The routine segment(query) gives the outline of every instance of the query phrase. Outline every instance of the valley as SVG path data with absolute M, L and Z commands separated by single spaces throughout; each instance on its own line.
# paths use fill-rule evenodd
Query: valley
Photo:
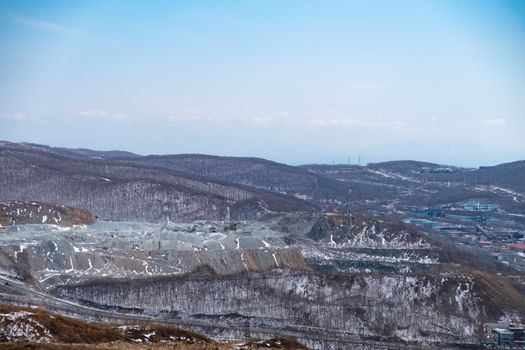
M 321 165 L 294 167 L 259 159 L 193 155 L 143 156 L 122 152 L 58 149 L 40 145 L 3 142 L 0 146 L 0 221 L 0 303 L 28 307 L 40 307 L 85 321 L 157 323 L 186 329 L 219 341 L 219 347 L 233 341 L 279 337 L 294 339 L 312 349 L 345 349 L 478 348 L 487 341 L 489 322 L 524 323 L 525 319 L 524 257 L 515 248 L 523 244 L 524 216 L 521 182 L 515 178 L 521 163 L 494 169 L 462 169 L 415 162 L 382 163 L 365 166 Z

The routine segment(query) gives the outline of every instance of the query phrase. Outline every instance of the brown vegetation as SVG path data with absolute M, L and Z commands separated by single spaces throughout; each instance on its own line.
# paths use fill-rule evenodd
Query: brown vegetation
M 50 333 L 54 342 L 61 343 L 76 343 L 93 344 L 113 342 L 117 341 L 126 342 L 130 342 L 144 339 L 143 334 L 155 331 L 155 335 L 150 338 L 152 342 L 164 340 L 185 340 L 189 342 L 198 342 L 213 343 L 213 341 L 206 337 L 196 333 L 176 328 L 163 325 L 151 324 L 135 324 L 123 329 L 123 325 L 95 323 L 90 323 L 48 312 L 42 308 L 24 308 L 7 305 L 0 305 L 0 313 L 5 314 L 22 311 L 31 312 L 30 318 L 38 322 L 46 328 Z
M 484 305 L 487 310 L 487 314 L 490 315 L 496 314 L 503 309 L 510 309 L 516 311 L 518 314 L 525 315 L 525 296 L 518 290 L 505 278 L 492 275 L 484 271 L 476 270 L 471 272 L 475 277 L 479 287 L 478 292 L 482 297 L 484 301 Z
M 47 203 L 20 201 L 15 201 L 11 202 L 0 202 L 0 226 L 9 226 L 17 224 L 39 224 L 43 223 L 50 224 L 55 224 L 60 226 L 89 225 L 96 221 L 96 217 L 89 212 L 85 210 L 59 205 Z
M 31 350 L 35 349 L 52 350 L 100 350 L 104 349 L 111 350 L 119 350 L 123 349 L 130 350 L 154 349 L 165 350 L 169 349 L 176 350 L 230 350 L 235 349 L 229 344 L 216 342 L 198 333 L 158 324 L 140 324 L 126 325 L 91 323 L 51 313 L 44 308 L 26 308 L 0 304 L 0 314 L 6 315 L 21 311 L 31 313 L 26 316 L 42 325 L 52 335 L 52 342 L 48 343 L 31 342 L 26 339 L 20 338 L 15 342 L 7 342 L 0 329 L 0 349 L 5 350 Z M 237 343 L 235 348 L 250 349 L 264 348 L 275 349 L 301 350 L 308 349 L 296 341 L 284 338 L 274 338 L 266 341 L 256 340 L 245 342 L 241 347 Z M 4 318 L 3 321 L 14 322 Z

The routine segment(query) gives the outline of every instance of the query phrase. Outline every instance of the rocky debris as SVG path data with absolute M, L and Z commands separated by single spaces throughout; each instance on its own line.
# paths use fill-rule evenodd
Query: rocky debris
M 341 272 L 390 272 L 407 273 L 428 270 L 433 266 L 447 261 L 442 251 L 432 245 L 421 235 L 384 221 L 366 217 L 346 215 L 272 214 L 251 222 L 230 222 L 196 221 L 185 224 L 178 223 L 160 224 L 129 222 L 111 222 L 99 221 L 87 227 L 64 228 L 52 225 L 19 225 L 3 229 L 10 234 L 0 236 L 0 273 L 11 271 L 27 281 L 35 281 L 45 288 L 58 284 L 73 283 L 92 278 L 129 278 L 189 273 L 205 266 L 215 275 L 229 275 L 247 271 L 261 272 L 276 268 Z
M 434 265 L 448 262 L 449 258 L 445 251 L 428 240 L 424 235 L 401 223 L 369 216 L 361 215 L 328 213 L 324 214 L 303 214 L 272 215 L 265 219 L 273 230 L 286 233 L 285 242 L 300 249 L 307 263 L 312 269 L 325 272 L 386 272 L 407 273 L 427 270 Z
M 70 227 L 76 225 L 88 225 L 92 224 L 96 221 L 96 217 L 87 211 L 81 209 L 47 203 L 20 201 L 13 201 L 11 202 L 0 202 L 0 226 L 7 226 L 29 224 L 51 224 L 66 227 Z
M 410 247 L 425 248 L 429 248 L 430 244 L 416 231 L 401 224 L 382 220 L 376 218 L 359 215 L 336 215 L 324 215 L 320 216 L 307 234 L 308 237 L 317 241 L 323 240 L 328 246 L 339 247 L 366 248 L 406 248 Z

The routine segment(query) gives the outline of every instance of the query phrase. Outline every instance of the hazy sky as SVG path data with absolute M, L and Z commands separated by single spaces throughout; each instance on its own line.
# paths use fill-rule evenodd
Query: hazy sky
M 525 159 L 525 1 L 443 0 L 361 0 L 157 1 L 70 1 L 0 1 L 0 139 L 35 142 L 57 146 L 131 150 L 138 153 L 201 153 L 263 157 L 292 164 L 315 162 L 357 162 L 359 154 L 363 162 L 409 158 L 461 165 L 478 165 Z

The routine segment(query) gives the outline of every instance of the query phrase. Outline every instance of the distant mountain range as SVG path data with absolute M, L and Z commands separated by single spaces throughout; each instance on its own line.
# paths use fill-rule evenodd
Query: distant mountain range
M 525 160 L 481 169 L 466 169 L 412 161 L 400 161 L 370 164 L 366 166 L 338 165 L 311 165 L 294 167 L 258 158 L 224 157 L 193 154 L 144 156 L 122 151 L 98 151 L 83 149 L 56 148 L 37 144 L 0 141 L 0 201 L 38 201 L 70 206 L 88 210 L 100 218 L 116 220 L 175 221 L 190 221 L 196 219 L 231 220 L 252 220 L 267 212 L 349 211 L 356 208 L 357 203 L 398 199 L 402 193 L 408 194 L 406 199 L 414 203 L 435 204 L 485 197 L 509 205 L 524 205 L 525 181 Z M 502 191 L 478 191 L 475 186 L 495 186 Z M 436 194 L 429 200 L 428 190 Z

